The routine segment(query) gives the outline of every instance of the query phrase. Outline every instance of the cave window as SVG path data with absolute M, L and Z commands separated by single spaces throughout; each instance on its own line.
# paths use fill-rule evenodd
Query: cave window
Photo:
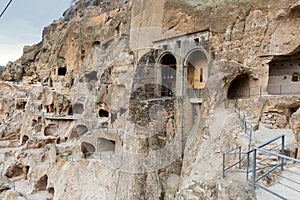
M 94 145 L 91 144 L 86 142 L 83 142 L 81 145 L 81 150 L 84 155 L 84 158 L 88 158 L 92 156 L 93 153 L 95 153 L 95 149 L 96 150 L 94 146 Z
M 26 106 L 27 102 L 23 100 L 18 100 L 16 105 L 16 109 L 20 110 L 24 110 Z
M 45 175 L 44 176 L 40 178 L 40 179 L 36 184 L 36 190 L 38 191 L 42 191 L 46 190 L 48 182 L 48 177 L 49 176 Z
M 58 125 L 56 124 L 49 124 L 45 127 L 44 131 L 44 135 L 47 136 L 57 136 Z
M 109 112 L 103 109 L 100 109 L 98 113 L 100 118 L 108 118 L 109 116 Z
M 26 144 L 26 143 L 29 139 L 30 138 L 26 135 L 25 134 L 22 138 L 22 145 L 21 143 L 22 146 Z
M 69 106 L 68 115 L 73 115 L 73 110 L 72 105 L 70 108 Z
M 293 73 L 292 76 L 292 81 L 294 82 L 298 82 L 300 79 L 300 74 L 298 73 Z
M 83 104 L 79 103 L 75 103 L 72 109 L 73 113 L 76 114 L 83 114 L 84 110 L 84 108 Z
M 58 75 L 61 76 L 65 76 L 67 71 L 67 68 L 65 67 L 62 67 L 58 68 Z
M 100 152 L 114 152 L 115 150 L 115 141 L 110 140 L 103 138 L 98 138 L 97 143 L 97 151 Z
M 87 126 L 83 125 L 77 125 L 76 128 L 77 135 L 80 137 L 87 133 L 88 131 L 88 130 Z

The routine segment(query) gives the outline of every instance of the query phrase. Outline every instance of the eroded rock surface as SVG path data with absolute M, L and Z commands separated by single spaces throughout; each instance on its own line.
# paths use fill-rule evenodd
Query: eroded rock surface
M 42 39 L 40 43 L 24 47 L 22 57 L 13 63 L 9 62 L 2 72 L 0 104 L 0 199 L 7 199 L 254 199 L 245 181 L 222 178 L 222 153 L 240 145 L 246 150 L 248 140 L 242 133 L 243 123 L 232 110 L 224 107 L 224 101 L 242 98 L 238 102 L 247 116 L 251 116 L 256 128 L 260 122 L 272 128 L 290 128 L 294 130 L 295 138 L 299 145 L 299 99 L 298 95 L 278 97 L 274 95 L 299 93 L 299 87 L 295 86 L 300 79 L 299 60 L 299 1 L 293 0 L 268 1 L 254 0 L 228 0 L 206 1 L 184 0 L 131 0 L 127 1 L 79 0 L 74 2 L 61 18 L 44 28 Z

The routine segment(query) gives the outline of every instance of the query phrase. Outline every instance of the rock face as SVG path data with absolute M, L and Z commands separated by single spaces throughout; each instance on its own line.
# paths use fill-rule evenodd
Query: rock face
M 113 1 L 99 0 L 79 0 L 74 2 L 61 18 L 44 28 L 42 40 L 39 44 L 24 47 L 22 57 L 14 63 L 9 62 L 2 72 L 0 104 L 0 199 L 196 199 L 253 199 L 246 182 L 222 179 L 222 153 L 241 144 L 246 151 L 248 140 L 239 134 L 242 130 L 242 122 L 235 114 L 224 108 L 224 99 L 244 98 L 239 103 L 247 115 L 251 114 L 256 123 L 261 122 L 273 128 L 292 128 L 299 145 L 299 96 L 264 96 L 265 94 L 280 95 L 300 92 L 296 84 L 300 81 L 299 54 L 300 37 L 296 34 L 300 31 L 299 15 L 300 11 L 299 1 L 293 0 L 266 1 L 256 0 L 225 0 L 209 1 L 181 0 L 117 0 Z
M 300 113 L 299 108 L 297 111 L 292 114 L 290 121 L 290 125 L 294 133 L 295 137 L 296 140 L 298 145 L 298 150 L 300 146 L 300 140 L 299 136 L 300 128 L 300 120 L 299 122 L 300 118 Z M 299 154 L 297 157 L 298 160 L 300 158 Z

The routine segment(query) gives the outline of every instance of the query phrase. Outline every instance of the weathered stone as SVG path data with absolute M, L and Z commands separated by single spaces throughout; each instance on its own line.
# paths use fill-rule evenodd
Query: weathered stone
M 268 93 L 283 93 L 299 87 L 274 87 L 270 84 L 281 84 L 285 79 L 287 83 L 295 82 L 298 76 L 290 77 L 291 70 L 298 70 L 299 44 L 299 3 L 294 0 L 281 0 L 275 3 L 256 0 L 213 1 L 173 0 L 158 1 L 154 0 L 122 1 L 79 0 L 73 2 L 70 8 L 63 14 L 63 18 L 55 21 L 44 29 L 41 43 L 26 47 L 20 60 L 8 63 L 2 74 L 2 79 L 7 82 L 0 85 L 0 156 L 0 169 L 16 184 L 15 193 L 9 184 L 0 187 L 1 199 L 106 199 L 253 199 L 246 181 L 232 181 L 231 177 L 221 178 L 222 153 L 241 145 L 243 151 L 247 151 L 249 138 L 243 133 L 243 122 L 229 109 L 224 109 L 223 98 L 236 99 L 240 93 L 244 99 L 237 101 L 248 121 L 256 128 L 259 121 L 271 128 L 288 128 L 288 119 L 299 145 L 299 96 L 263 96 Z M 290 70 L 274 70 L 273 64 L 285 67 Z M 191 89 L 197 89 L 193 98 L 185 91 Z M 276 179 L 272 177 L 263 181 L 268 185 Z M 237 156 L 232 156 L 227 162 L 236 161 Z M 23 177 L 22 182 L 12 179 L 16 177 Z M 198 56 L 206 59 L 194 59 L 193 54 Z

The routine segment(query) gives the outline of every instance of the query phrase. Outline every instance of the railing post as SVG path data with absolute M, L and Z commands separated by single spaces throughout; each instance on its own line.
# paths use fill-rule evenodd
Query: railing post
M 256 177 L 256 155 L 257 151 L 258 150 L 254 149 L 253 154 L 253 164 L 252 179 L 252 193 L 254 196 L 255 192 Z
M 249 178 L 249 171 L 250 157 L 250 151 L 248 151 L 247 154 L 247 158 L 246 171 L 246 179 L 248 182 Z
M 243 117 L 244 125 L 244 133 L 247 134 L 247 124 L 245 114 L 244 115 L 244 119 Z
M 260 86 L 260 98 L 262 95 L 262 86 Z
M 283 135 L 282 138 L 282 143 L 281 147 L 282 145 L 281 150 L 281 154 L 284 156 L 284 147 L 285 139 L 285 135 Z M 284 169 L 284 157 L 282 157 L 281 158 L 281 171 L 285 170 Z
M 280 85 L 280 97 L 282 94 L 282 82 Z
M 222 175 L 224 179 L 225 176 L 225 154 L 223 152 L 223 166 Z
M 241 146 L 239 146 L 239 169 L 241 169 Z
M 248 91 L 249 95 L 249 99 L 251 96 L 251 87 L 249 87 Z

